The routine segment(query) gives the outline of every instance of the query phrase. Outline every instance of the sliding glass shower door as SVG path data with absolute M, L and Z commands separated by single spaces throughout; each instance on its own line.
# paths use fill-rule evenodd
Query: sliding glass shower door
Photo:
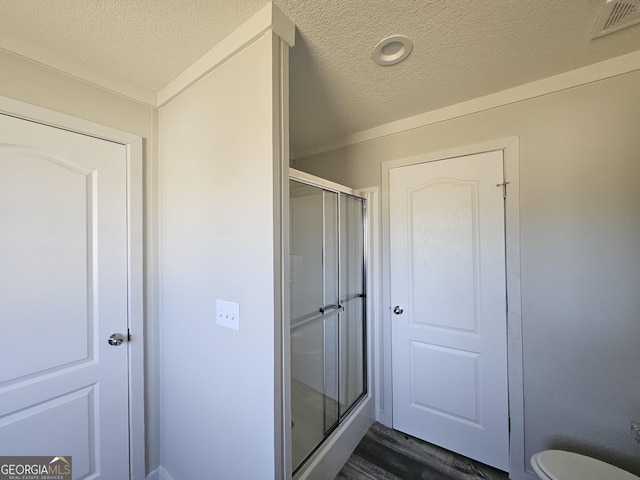
M 365 307 L 364 294 L 365 290 L 364 279 L 364 200 L 341 194 L 340 199 L 340 293 L 340 304 L 343 309 L 340 315 L 339 330 L 340 383 L 339 387 L 340 395 L 340 412 L 346 412 L 364 392 L 365 386 L 365 370 L 364 331 Z
M 365 366 L 364 203 L 363 199 L 291 179 L 290 183 L 291 319 L 291 361 L 292 467 L 296 470 L 322 442 L 365 392 Z

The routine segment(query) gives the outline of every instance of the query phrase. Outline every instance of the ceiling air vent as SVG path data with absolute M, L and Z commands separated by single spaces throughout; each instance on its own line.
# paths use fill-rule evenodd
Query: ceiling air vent
M 619 30 L 635 24 L 640 23 L 640 0 L 606 0 L 605 4 L 593 31 L 592 38 L 596 38 Z

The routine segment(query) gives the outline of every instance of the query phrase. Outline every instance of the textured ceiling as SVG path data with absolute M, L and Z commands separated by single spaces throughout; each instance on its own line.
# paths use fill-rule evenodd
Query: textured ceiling
M 640 49 L 640 24 L 592 41 L 591 32 L 605 0 L 274 0 L 275 4 L 298 25 L 296 45 L 291 51 L 291 139 L 293 151 L 301 151 L 362 130 L 550 76 Z M 3 32 L 87 64 L 145 88 L 157 91 L 267 3 L 261 0 L 0 0 L 0 28 Z M 415 42 L 411 56 L 398 66 L 380 67 L 369 56 L 379 40 L 393 34 L 405 34 Z

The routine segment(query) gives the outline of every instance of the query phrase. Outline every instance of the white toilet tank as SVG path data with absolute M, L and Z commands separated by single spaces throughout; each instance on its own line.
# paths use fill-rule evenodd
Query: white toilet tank
M 531 464 L 538 477 L 542 480 L 640 480 L 640 478 L 626 471 L 612 465 L 590 457 L 570 452 L 558 450 L 548 450 L 536 454 L 531 457 Z

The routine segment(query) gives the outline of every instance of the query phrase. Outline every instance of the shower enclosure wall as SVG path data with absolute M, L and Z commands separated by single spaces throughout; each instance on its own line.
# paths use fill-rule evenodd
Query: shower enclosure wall
M 290 184 L 291 319 L 290 326 L 291 356 L 291 418 L 292 470 L 296 471 L 348 414 L 366 392 L 365 311 L 365 199 L 341 191 L 315 185 L 292 177 Z

